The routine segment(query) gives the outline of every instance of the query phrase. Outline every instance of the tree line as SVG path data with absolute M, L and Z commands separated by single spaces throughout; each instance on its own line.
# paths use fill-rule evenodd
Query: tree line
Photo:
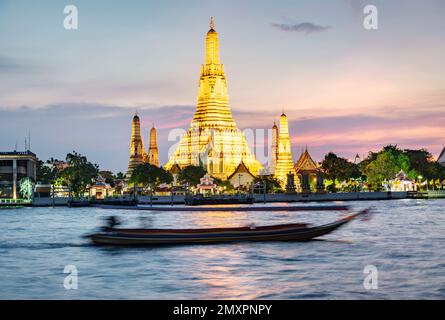
M 337 185 L 342 182 L 352 185 L 358 180 L 368 185 L 371 190 L 381 190 L 384 182 L 394 179 L 398 173 L 402 170 L 406 173 L 407 177 L 414 181 L 422 180 L 426 180 L 432 188 L 441 188 L 445 178 L 445 167 L 436 162 L 431 154 L 425 149 L 412 150 L 408 149 L 402 150 L 396 145 L 390 145 L 383 147 L 379 152 L 369 152 L 368 156 L 358 163 L 354 163 L 331 152 L 326 155 L 321 164 L 322 169 L 326 179 L 330 180 L 331 184 L 327 187 L 331 191 L 337 191 Z
M 431 188 L 442 188 L 445 180 L 445 167 L 436 162 L 431 154 L 425 149 L 412 150 L 408 149 L 401 150 L 397 145 L 387 145 L 377 152 L 370 152 L 366 158 L 359 162 L 354 163 L 331 152 L 326 154 L 320 166 L 326 181 L 325 185 L 329 191 L 334 192 L 339 191 L 339 185 L 343 184 L 345 191 L 357 191 L 357 185 L 367 185 L 369 190 L 380 191 L 384 182 L 394 179 L 398 172 L 402 169 L 409 178 L 415 181 L 426 180 Z M 48 160 L 46 164 L 40 159 L 37 164 L 37 182 L 45 184 L 53 184 L 57 186 L 69 186 L 74 196 L 82 196 L 88 191 L 88 187 L 101 175 L 107 183 L 114 187 L 118 188 L 117 181 L 126 179 L 125 175 L 121 172 L 114 174 L 110 171 L 100 171 L 98 165 L 88 161 L 87 157 L 74 151 L 66 155 L 66 166 L 59 168 L 54 165 L 47 165 L 55 162 L 54 159 Z M 157 188 L 163 183 L 171 185 L 173 181 L 173 175 L 166 170 L 149 164 L 142 164 L 134 169 L 128 180 L 130 184 L 137 185 L 143 188 Z M 200 166 L 188 166 L 179 173 L 177 179 L 179 184 L 184 185 L 195 186 L 200 183 L 200 179 L 206 174 L 206 170 Z M 265 187 L 268 193 L 277 192 L 282 192 L 278 181 L 270 176 L 261 176 L 254 179 L 254 184 Z M 214 182 L 228 192 L 234 191 L 234 187 L 229 182 L 214 178 Z

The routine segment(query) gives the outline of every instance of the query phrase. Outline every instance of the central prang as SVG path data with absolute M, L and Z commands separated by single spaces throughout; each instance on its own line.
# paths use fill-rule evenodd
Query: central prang
M 263 167 L 251 152 L 244 134 L 237 127 L 231 112 L 227 90 L 227 81 L 224 70 L 224 65 L 220 63 L 218 34 L 214 29 L 213 17 L 206 38 L 206 63 L 201 66 L 197 103 L 197 108 L 189 129 L 182 137 L 178 147 L 165 166 L 168 171 L 175 164 L 182 168 L 192 165 L 205 167 L 209 174 L 220 179 L 227 179 L 242 162 L 252 174 L 258 175 Z

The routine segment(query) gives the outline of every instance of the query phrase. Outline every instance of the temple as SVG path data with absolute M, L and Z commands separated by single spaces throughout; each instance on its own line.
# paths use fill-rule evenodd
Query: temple
M 287 175 L 291 174 L 295 175 L 292 153 L 291 149 L 291 145 L 289 133 L 287 116 L 283 113 L 280 117 L 280 124 L 278 138 L 278 150 L 276 156 L 276 166 L 274 169 L 274 175 L 276 179 L 278 179 L 282 187 L 286 186 L 287 182 Z M 274 156 L 272 153 L 272 157 Z
M 276 167 L 278 155 L 278 133 L 279 135 L 278 128 L 278 127 L 275 122 L 272 128 L 272 137 L 271 156 L 271 160 L 270 164 L 269 169 L 270 174 L 274 175 Z
M 128 165 L 127 177 L 130 177 L 132 172 L 137 166 L 146 162 L 147 155 L 146 155 L 140 129 L 140 121 L 139 117 L 136 112 L 135 116 L 133 117 L 132 124 L 132 132 L 130 146 L 130 157 Z
M 197 103 L 197 108 L 189 129 L 182 137 L 176 150 L 171 156 L 165 167 L 167 170 L 177 163 L 181 168 L 191 165 L 202 165 L 210 175 L 221 179 L 225 179 L 232 174 L 242 161 L 252 174 L 257 175 L 263 167 L 251 152 L 247 144 L 245 136 L 237 127 L 231 112 L 227 90 L 227 81 L 224 70 L 224 65 L 220 64 L 218 34 L 214 29 L 213 17 L 206 38 L 206 58 L 205 64 L 201 66 Z
M 315 191 L 319 193 L 324 191 L 324 181 L 322 171 L 310 155 L 307 146 L 304 151 L 295 165 L 294 168 L 295 173 L 300 183 L 297 187 L 297 191 L 304 193 L 309 193 Z
M 157 140 L 157 133 L 156 129 L 153 124 L 153 126 L 150 131 L 150 135 L 149 139 L 150 143 L 149 142 L 148 158 L 149 164 L 159 167 L 159 158 Z

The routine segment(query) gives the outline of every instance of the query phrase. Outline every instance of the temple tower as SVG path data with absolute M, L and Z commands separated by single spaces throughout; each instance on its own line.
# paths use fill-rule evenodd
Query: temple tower
M 274 121 L 274 124 L 272 128 L 272 138 L 271 153 L 271 157 L 270 155 L 271 160 L 269 170 L 270 174 L 274 174 L 276 169 L 277 160 L 278 152 L 278 127 Z
M 287 174 L 295 174 L 293 163 L 293 159 L 291 149 L 291 145 L 288 126 L 288 121 L 287 116 L 283 113 L 280 117 L 280 124 L 278 140 L 278 147 L 277 162 L 275 171 L 274 175 L 280 182 L 283 187 L 286 185 L 287 179 Z
M 208 173 L 217 178 L 225 179 L 232 174 L 242 161 L 253 175 L 258 175 L 262 166 L 251 153 L 243 133 L 237 127 L 231 112 L 227 90 L 227 81 L 224 70 L 224 66 L 220 63 L 218 34 L 214 28 L 214 22 L 212 17 L 209 30 L 206 36 L 206 55 L 205 64 L 201 66 L 197 102 L 197 108 L 189 129 L 182 137 L 176 150 L 171 156 L 165 167 L 168 171 L 176 162 L 181 168 L 191 165 L 203 165 Z
M 159 157 L 158 152 L 157 137 L 157 133 L 156 129 L 153 124 L 152 130 L 151 128 L 150 133 L 150 142 L 149 146 L 148 155 L 149 164 L 159 167 Z
M 132 124 L 132 132 L 130 146 L 130 157 L 128 166 L 127 177 L 130 177 L 132 172 L 134 168 L 141 164 L 145 162 L 146 155 L 143 141 L 141 136 L 140 125 L 140 121 L 139 117 L 136 112 L 135 116 L 133 117 Z

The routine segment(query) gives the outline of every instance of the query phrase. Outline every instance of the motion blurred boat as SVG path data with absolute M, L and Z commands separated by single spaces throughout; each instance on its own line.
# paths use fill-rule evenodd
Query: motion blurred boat
M 247 227 L 225 228 L 191 229 L 133 229 L 115 228 L 115 219 L 110 227 L 105 227 L 103 231 L 98 233 L 87 236 L 91 240 L 94 245 L 135 246 L 166 245 L 201 244 L 209 244 L 233 242 L 254 241 L 307 241 L 330 233 L 341 227 L 360 216 L 368 215 L 368 210 L 364 210 L 357 213 L 349 215 L 331 223 L 319 226 L 314 226 L 304 223 L 287 224 L 256 227 L 251 226 Z

